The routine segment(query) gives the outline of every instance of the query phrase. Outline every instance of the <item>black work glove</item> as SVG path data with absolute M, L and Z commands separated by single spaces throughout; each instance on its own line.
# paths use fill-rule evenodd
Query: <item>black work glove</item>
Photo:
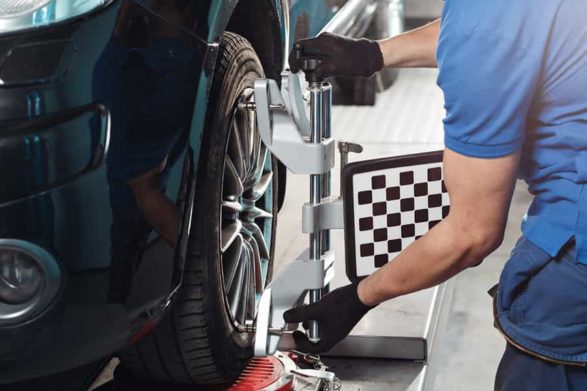
M 287 323 L 298 323 L 302 322 L 304 327 L 308 328 L 311 321 L 317 321 L 319 326 L 320 334 L 320 342 L 315 344 L 310 342 L 304 332 L 298 331 L 294 331 L 294 337 L 297 349 L 306 353 L 319 353 L 328 351 L 335 345 L 349 334 L 354 327 L 368 311 L 375 307 L 368 306 L 362 303 L 358 297 L 357 284 L 352 284 L 335 290 L 328 294 L 320 301 L 310 305 L 297 307 L 284 313 L 284 318 Z
M 367 39 L 353 39 L 330 33 L 322 33 L 318 37 L 301 40 L 295 43 L 294 47 L 289 57 L 290 70 L 296 74 L 301 68 L 305 60 L 318 60 L 320 64 L 317 69 L 316 75 L 322 78 L 334 76 L 355 77 L 369 77 L 383 68 L 384 64 L 382 52 L 377 42 Z M 301 57 L 295 53 L 298 47 L 301 51 Z

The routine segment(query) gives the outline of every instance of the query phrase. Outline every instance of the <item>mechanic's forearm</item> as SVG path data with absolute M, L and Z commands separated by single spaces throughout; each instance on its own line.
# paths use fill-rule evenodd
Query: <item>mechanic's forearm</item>
M 478 263 L 494 249 L 497 243 L 484 242 L 464 231 L 463 227 L 457 221 L 453 221 L 449 216 L 428 233 L 407 248 L 391 262 L 384 267 L 361 282 L 358 289 L 360 300 L 367 305 L 375 305 L 390 299 L 437 285 L 447 280 L 467 268 Z
M 419 28 L 391 38 L 379 41 L 380 47 L 383 55 L 385 67 L 394 67 L 398 68 L 405 67 L 425 67 L 432 68 L 437 66 L 436 57 L 436 52 L 440 28 L 440 19 L 429 24 Z
M 434 286 L 445 281 L 466 268 L 476 265 L 500 245 L 503 237 L 521 155 L 520 151 L 506 156 L 490 159 L 470 157 L 453 151 L 447 148 L 444 152 L 444 174 L 445 184 L 450 196 L 451 208 L 449 215 L 425 235 L 408 247 L 391 262 L 359 284 L 358 291 L 360 300 L 366 305 L 375 305 L 392 298 Z

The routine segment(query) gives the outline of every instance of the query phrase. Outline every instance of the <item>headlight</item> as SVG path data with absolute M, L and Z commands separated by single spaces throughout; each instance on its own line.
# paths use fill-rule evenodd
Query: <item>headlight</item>
M 40 8 L 47 5 L 51 0 L 5 0 L 0 3 L 0 14 L 4 18 L 10 18 L 20 16 L 35 11 Z
M 39 246 L 30 242 L 14 239 L 0 239 L 0 328 L 4 326 L 11 326 L 21 324 L 33 318 L 48 308 L 57 296 L 61 286 L 61 271 L 56 261 L 51 254 Z
M 48 25 L 54 23 L 66 20 L 89 12 L 110 3 L 113 0 L 0 0 L 0 33 L 8 32 Z
M 28 254 L 10 249 L 0 250 L 0 300 L 6 303 L 15 305 L 24 303 L 31 300 L 37 292 L 43 283 L 44 277 L 37 262 Z

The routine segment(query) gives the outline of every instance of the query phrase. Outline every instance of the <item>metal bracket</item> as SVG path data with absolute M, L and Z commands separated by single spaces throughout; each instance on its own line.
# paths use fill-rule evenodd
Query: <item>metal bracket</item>
M 318 143 L 313 143 L 306 138 L 310 133 L 310 123 L 306 114 L 298 75 L 285 71 L 282 75 L 282 89 L 280 90 L 276 82 L 270 79 L 259 79 L 254 83 L 257 119 L 262 140 L 273 154 L 290 170 L 295 174 L 310 175 L 324 174 L 334 168 L 335 158 L 335 141 L 331 139 L 325 139 Z
M 264 291 L 259 302 L 254 350 L 255 356 L 265 356 L 274 354 L 278 349 L 281 337 L 287 328 L 283 316 L 284 312 L 290 309 L 303 300 L 308 290 L 316 290 L 323 289 L 332 279 L 334 275 L 334 253 L 330 251 L 323 255 L 319 261 L 313 260 L 297 260 L 287 265 L 283 271 L 279 273 Z
M 249 107 L 256 111 L 260 136 L 267 147 L 292 173 L 310 175 L 310 202 L 303 207 L 304 232 L 309 234 L 308 260 L 298 260 L 288 264 L 285 268 L 264 291 L 260 299 L 256 323 L 254 352 L 257 357 L 273 354 L 278 348 L 290 348 L 291 335 L 285 332 L 287 328 L 282 314 L 296 305 L 301 304 L 308 293 L 310 304 L 319 301 L 323 290 L 334 277 L 334 255 L 330 248 L 330 230 L 344 227 L 342 200 L 331 199 L 331 170 L 334 166 L 336 145 L 331 135 L 332 86 L 326 82 L 315 81 L 309 84 L 311 121 L 308 119 L 299 76 L 285 71 L 282 75 L 281 90 L 274 80 L 262 79 L 255 82 L 255 104 Z M 308 333 L 309 339 L 313 342 L 320 341 L 319 324 L 311 321 Z
M 300 78 L 298 74 L 293 74 L 290 72 L 283 72 L 281 82 L 281 93 L 289 112 L 291 115 L 297 127 L 297 130 L 301 133 L 303 137 L 311 138 L 311 125 L 306 113 L 306 102 L 303 98 L 304 94 L 302 90 Z
M 341 198 L 326 200 L 316 205 L 309 203 L 304 204 L 302 214 L 302 231 L 307 234 L 319 232 L 323 230 L 338 229 L 344 229 L 344 215 L 343 202 Z

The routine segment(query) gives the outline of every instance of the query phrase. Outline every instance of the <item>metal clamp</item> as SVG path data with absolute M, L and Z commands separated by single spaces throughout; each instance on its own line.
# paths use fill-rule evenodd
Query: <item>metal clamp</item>
M 283 318 L 284 312 L 301 303 L 308 291 L 322 289 L 331 281 L 334 275 L 334 253 L 330 251 L 323 255 L 319 261 L 307 260 L 297 260 L 287 265 L 283 271 L 279 273 L 264 291 L 259 304 L 254 349 L 255 356 L 273 355 L 278 349 L 281 337 L 286 330 L 286 324 Z
M 343 201 L 339 198 L 334 199 L 328 199 L 316 205 L 309 203 L 304 204 L 302 214 L 302 231 L 307 234 L 319 232 L 323 230 L 340 229 L 344 229 L 344 218 Z
M 313 143 L 307 139 L 311 132 L 308 118 L 305 111 L 301 90 L 299 76 L 285 71 L 282 75 L 282 89 L 280 90 L 276 82 L 270 79 L 261 79 L 256 81 L 254 86 L 257 116 L 260 134 L 263 141 L 273 154 L 290 170 L 295 174 L 310 175 L 323 174 L 334 168 L 335 158 L 335 141 L 331 139 L 322 140 L 318 143 Z
M 288 337 L 284 335 L 285 323 L 282 317 L 285 311 L 302 302 L 308 293 L 310 303 L 317 303 L 334 275 L 334 256 L 330 249 L 330 229 L 343 227 L 342 202 L 330 200 L 332 187 L 331 172 L 335 162 L 335 142 L 331 136 L 332 86 L 328 83 L 317 79 L 309 68 L 305 75 L 313 74 L 308 88 L 310 95 L 310 120 L 308 120 L 299 77 L 289 72 L 283 72 L 281 91 L 274 80 L 259 80 L 255 82 L 255 108 L 261 138 L 268 148 L 288 169 L 297 174 L 310 175 L 310 198 L 304 209 L 304 232 L 309 234 L 308 260 L 292 262 L 266 289 L 260 299 L 255 332 L 255 355 L 266 355 L 275 352 L 280 342 L 287 343 Z M 308 337 L 313 343 L 321 340 L 318 322 L 313 321 L 309 323 Z

